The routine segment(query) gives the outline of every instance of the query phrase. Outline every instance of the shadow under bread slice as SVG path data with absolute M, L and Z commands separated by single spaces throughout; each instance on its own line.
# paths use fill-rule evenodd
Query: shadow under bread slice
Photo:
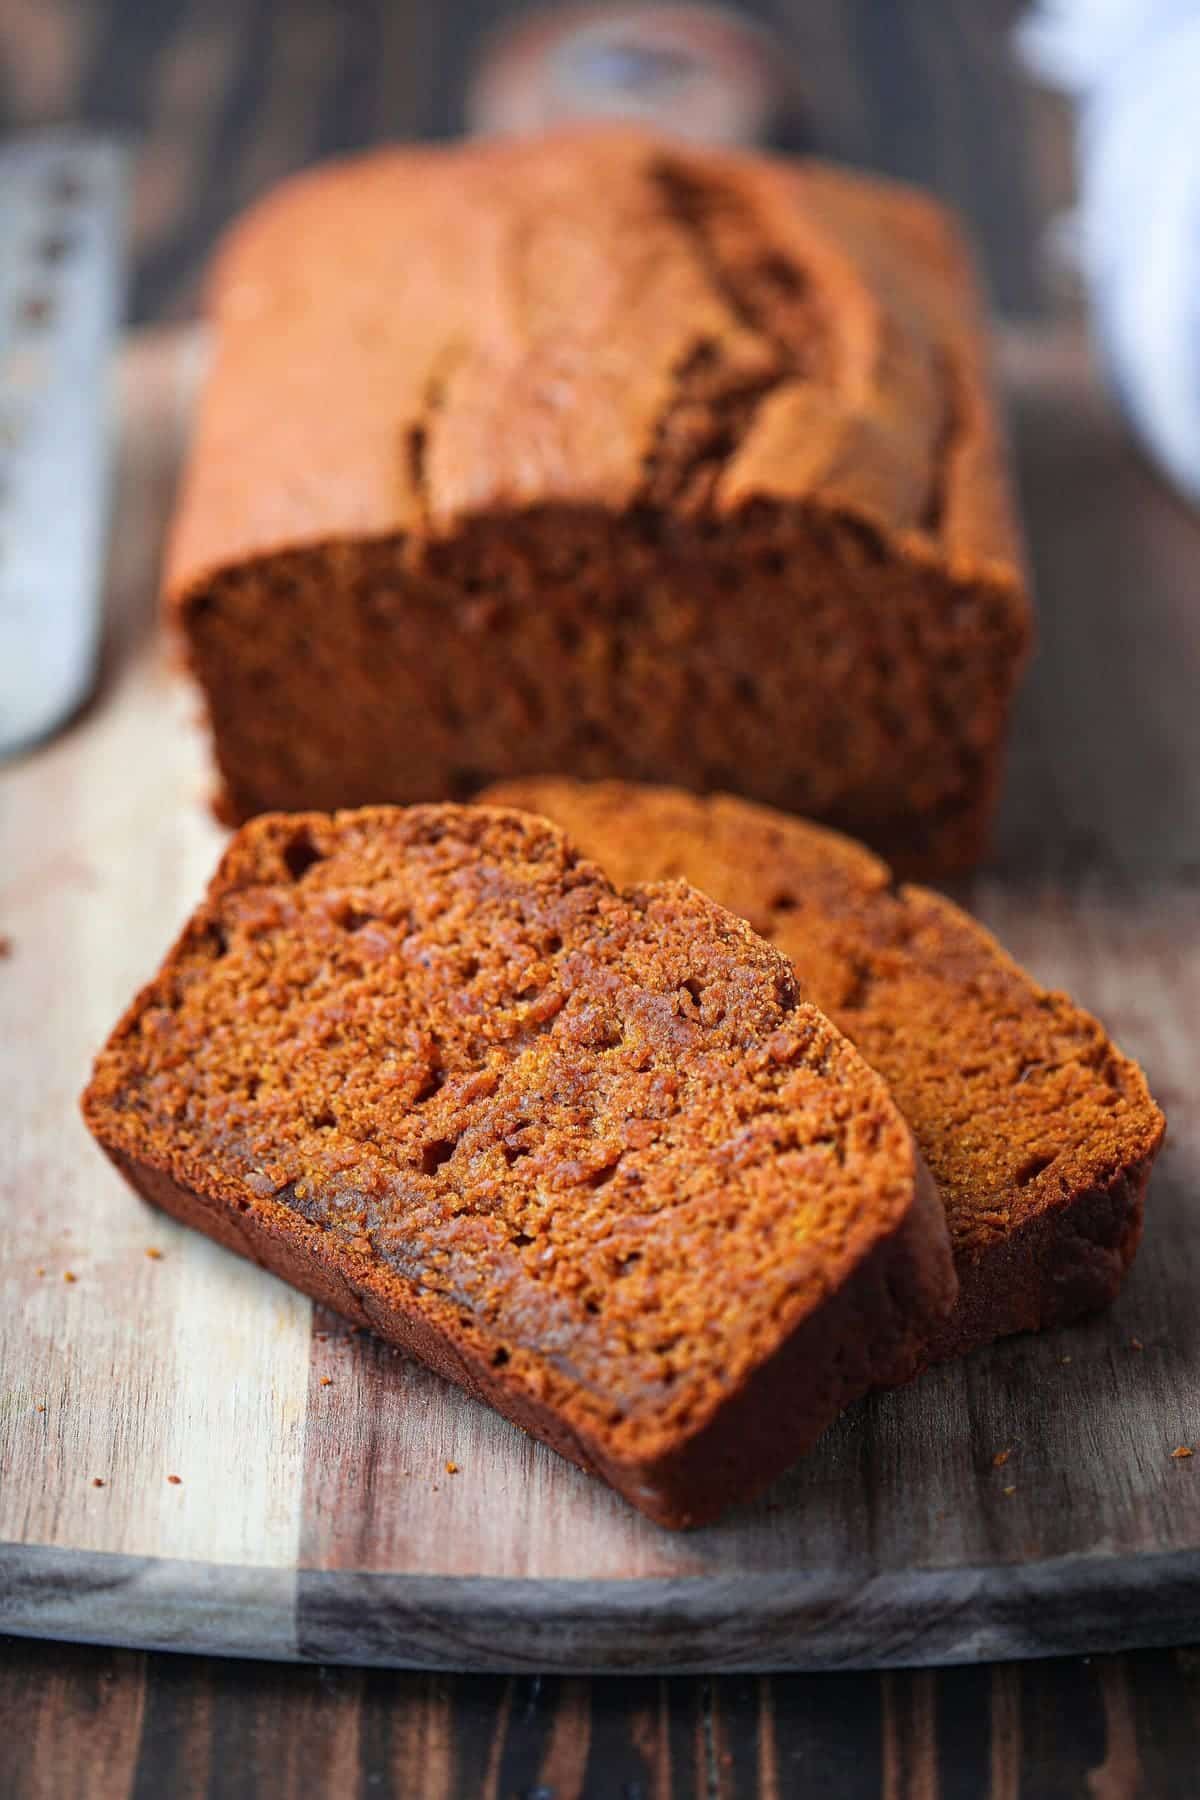
M 955 1309 L 931 1337 L 930 1358 L 950 1356 L 1011 1332 L 1048 1326 L 1083 1315 L 1113 1299 L 1140 1241 L 1145 1189 L 1165 1125 L 1139 1067 L 1116 1049 L 1100 1024 L 1065 995 L 1040 988 L 962 909 L 927 889 L 896 884 L 885 864 L 855 842 L 802 820 L 736 799 L 618 783 L 586 784 L 548 778 L 505 783 L 489 797 L 549 816 L 620 883 L 681 875 L 742 916 L 791 959 L 804 992 L 847 1034 L 888 1083 L 940 1188 L 954 1248 L 961 1293 Z
M 767 1484 L 860 1392 L 910 1375 L 955 1286 L 944 1219 L 907 1127 L 880 1078 L 798 989 L 789 962 L 732 915 L 679 880 L 620 892 L 547 821 L 506 810 L 444 806 L 258 818 L 235 836 L 197 913 L 100 1053 L 82 1110 L 108 1155 L 144 1196 L 409 1351 L 609 1483 L 654 1519 L 675 1526 L 701 1522 Z

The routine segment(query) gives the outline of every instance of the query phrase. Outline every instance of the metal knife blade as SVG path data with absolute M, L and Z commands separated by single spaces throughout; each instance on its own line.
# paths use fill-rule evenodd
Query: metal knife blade
M 129 153 L 115 142 L 64 130 L 15 141 L 0 149 L 0 756 L 33 743 L 66 719 L 86 696 L 92 681 L 99 638 L 105 539 L 114 430 L 110 383 L 122 302 Z

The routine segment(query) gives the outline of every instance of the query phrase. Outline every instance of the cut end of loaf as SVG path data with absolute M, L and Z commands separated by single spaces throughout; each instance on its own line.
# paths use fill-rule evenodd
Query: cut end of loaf
M 726 790 L 826 821 L 866 839 L 910 873 L 971 867 L 986 845 L 1011 694 L 1027 631 L 1004 586 L 914 567 L 870 527 L 765 503 L 726 520 L 681 522 L 647 510 L 635 519 L 592 512 L 546 510 L 478 521 L 414 557 L 402 539 L 295 549 L 216 576 L 184 598 L 180 612 L 192 666 L 205 692 L 230 816 L 242 820 L 262 811 L 472 797 L 487 783 L 555 768 L 585 778 L 662 779 L 699 792 Z

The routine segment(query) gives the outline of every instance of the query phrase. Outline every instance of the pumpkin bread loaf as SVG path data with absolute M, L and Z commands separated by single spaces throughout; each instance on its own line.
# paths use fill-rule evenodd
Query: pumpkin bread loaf
M 82 1105 L 90 1129 L 142 1195 L 403 1347 L 603 1479 L 666 1525 L 695 1524 L 761 1487 L 810 1444 L 850 1398 L 914 1371 L 932 1321 L 952 1303 L 954 1281 L 944 1220 L 907 1128 L 881 1080 L 797 988 L 789 963 L 739 920 L 679 881 L 619 892 L 551 824 L 513 811 L 439 806 L 258 819 L 234 838 L 199 910 L 101 1053 Z
M 206 701 L 230 818 L 268 810 L 466 798 L 488 780 L 549 769 L 735 791 L 852 829 L 910 872 L 969 866 L 985 846 L 1011 697 L 1031 629 L 971 269 L 952 223 L 932 201 L 901 187 L 811 163 L 687 147 L 638 131 L 609 127 L 532 140 L 378 152 L 294 178 L 235 227 L 210 286 L 216 345 L 170 547 L 167 593 Z
M 550 816 L 619 883 L 683 876 L 747 920 L 792 960 L 803 992 L 833 1019 L 887 1081 L 940 1188 L 955 1251 L 961 1298 L 931 1340 L 933 1357 L 956 1354 L 1007 1333 L 1065 1322 L 1112 1300 L 1140 1240 L 1146 1183 L 1164 1128 L 1139 1067 L 1116 1049 L 1098 1022 L 1060 993 L 1045 991 L 1018 967 L 987 932 L 948 900 L 921 888 L 895 885 L 886 866 L 858 845 L 808 823 L 725 797 L 704 799 L 663 789 L 546 780 L 509 784 L 494 799 Z

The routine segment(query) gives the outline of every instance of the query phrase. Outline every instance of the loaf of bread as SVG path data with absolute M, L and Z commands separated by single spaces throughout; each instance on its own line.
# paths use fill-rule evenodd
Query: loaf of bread
M 637 131 L 591 129 L 547 140 L 384 151 L 307 174 L 267 198 L 234 230 L 211 283 L 216 348 L 170 544 L 167 592 L 207 703 L 227 813 L 467 797 L 490 779 L 543 771 L 672 781 L 694 790 L 729 789 L 852 829 L 908 871 L 969 866 L 986 843 L 1009 706 L 1031 630 L 971 271 L 953 225 L 934 203 L 906 189 L 827 167 L 678 145 Z
M 619 883 L 683 876 L 746 919 L 793 962 L 802 991 L 833 1019 L 886 1079 L 941 1190 L 961 1284 L 959 1302 L 933 1333 L 930 1356 L 947 1357 L 1015 1331 L 1055 1325 L 1112 1300 L 1140 1241 L 1146 1184 L 1165 1127 L 1139 1067 L 1116 1049 L 1099 1023 L 1062 994 L 1046 991 L 1020 969 L 985 930 L 949 901 L 927 890 L 896 885 L 884 864 L 857 844 L 806 822 L 726 797 L 700 798 L 668 790 L 547 779 L 508 784 L 493 799 L 554 818 Z
M 256 819 L 234 839 L 198 912 L 103 1049 L 82 1105 L 89 1128 L 142 1195 L 403 1347 L 603 1479 L 666 1525 L 693 1524 L 759 1489 L 811 1443 L 845 1403 L 872 1385 L 912 1374 L 933 1321 L 952 1303 L 954 1281 L 945 1222 L 908 1130 L 880 1077 L 798 991 L 789 963 L 739 920 L 679 881 L 620 893 L 547 822 L 511 811 L 444 806 Z

